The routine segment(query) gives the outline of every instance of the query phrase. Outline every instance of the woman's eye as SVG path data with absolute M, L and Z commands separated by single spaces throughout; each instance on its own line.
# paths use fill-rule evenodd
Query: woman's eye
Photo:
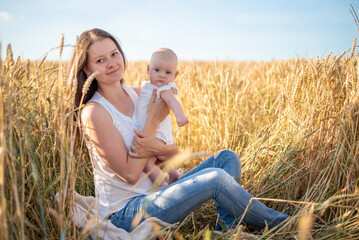
M 99 59 L 95 62 L 98 63 L 102 63 L 103 61 L 103 59 Z
M 112 56 L 114 56 L 118 55 L 118 52 L 114 52 L 113 54 L 112 52 Z

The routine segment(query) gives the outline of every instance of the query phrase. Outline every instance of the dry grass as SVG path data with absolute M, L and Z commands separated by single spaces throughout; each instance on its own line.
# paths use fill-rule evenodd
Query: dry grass
M 257 62 L 181 62 L 179 66 L 179 76 L 176 81 L 181 91 L 179 98 L 191 123 L 182 129 L 174 128 L 176 143 L 180 149 L 195 152 L 207 151 L 214 152 L 228 147 L 241 155 L 243 171 L 241 182 L 251 193 L 265 201 L 267 205 L 294 216 L 287 224 L 276 232 L 242 227 L 219 237 L 227 239 L 245 238 L 241 231 L 254 233 L 260 239 L 359 239 L 359 65 L 354 42 L 352 49 L 338 57 L 329 55 L 323 59 L 296 59 L 285 61 Z M 82 239 L 81 233 L 71 224 L 70 216 L 73 205 L 73 189 L 84 195 L 92 195 L 94 190 L 90 163 L 82 141 L 77 137 L 75 118 L 73 108 L 74 94 L 64 72 L 65 63 L 45 61 L 32 62 L 13 59 L 10 47 L 5 61 L 1 63 L 0 96 L 0 230 L 2 239 Z M 171 237 L 176 239 L 187 238 L 216 238 L 211 232 L 216 221 L 213 202 L 208 202 L 182 223 Z M 130 62 L 125 77 L 127 85 L 137 85 L 146 78 L 146 62 Z M 187 169 L 191 168 L 204 159 L 198 158 L 182 164 Z M 54 198 L 56 192 L 61 192 L 59 205 Z

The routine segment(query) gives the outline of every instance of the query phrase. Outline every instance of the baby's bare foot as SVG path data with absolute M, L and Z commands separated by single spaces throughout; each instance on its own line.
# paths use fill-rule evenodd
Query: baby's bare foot
M 165 180 L 164 180 L 157 189 L 157 191 L 163 188 L 168 186 L 169 185 L 167 181 Z
M 169 177 L 168 184 L 171 184 L 177 181 L 179 177 L 179 174 L 176 169 L 172 169 L 169 173 Z

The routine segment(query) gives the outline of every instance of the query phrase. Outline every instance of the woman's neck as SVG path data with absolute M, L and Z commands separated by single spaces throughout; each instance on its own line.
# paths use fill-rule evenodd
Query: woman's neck
M 123 88 L 121 84 L 117 84 L 119 85 L 115 85 L 99 86 L 97 91 L 119 111 L 123 114 L 129 117 L 132 117 L 134 113 L 134 106 L 131 98 Z
M 127 95 L 127 94 L 122 87 L 122 86 L 119 82 L 118 84 L 104 85 L 103 84 L 99 85 L 97 91 L 104 97 L 108 100 L 114 101 L 115 102 L 119 101 L 124 97 Z

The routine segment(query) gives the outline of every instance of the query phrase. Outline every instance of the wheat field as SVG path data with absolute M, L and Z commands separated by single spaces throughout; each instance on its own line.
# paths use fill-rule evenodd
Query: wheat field
M 340 55 L 309 59 L 300 58 L 283 61 L 253 62 L 225 62 L 221 61 L 195 62 L 180 62 L 176 82 L 180 90 L 178 97 L 191 123 L 184 128 L 174 127 L 174 137 L 179 150 L 189 153 L 208 152 L 213 153 L 222 149 L 231 149 L 240 155 L 242 164 L 242 185 L 250 192 L 269 206 L 293 216 L 286 224 L 276 231 L 262 230 L 243 225 L 220 236 L 212 234 L 216 216 L 213 202 L 206 203 L 179 225 L 177 229 L 162 235 L 168 239 L 359 239 L 359 60 L 354 39 L 353 47 Z M 88 235 L 75 227 L 71 222 L 71 213 L 74 206 L 73 191 L 85 195 L 94 195 L 94 190 L 90 161 L 82 139 L 78 137 L 77 112 L 73 109 L 74 87 L 66 73 L 66 61 L 62 61 L 60 48 L 59 61 L 26 61 L 12 56 L 11 46 L 8 46 L 7 56 L 0 64 L 0 223 L 1 239 L 85 239 Z M 138 85 L 147 78 L 146 69 L 147 62 L 129 62 L 125 74 L 125 85 Z M 180 166 L 187 170 L 199 164 L 205 158 L 197 157 L 180 162 Z M 59 191 L 59 202 L 54 198 Z

